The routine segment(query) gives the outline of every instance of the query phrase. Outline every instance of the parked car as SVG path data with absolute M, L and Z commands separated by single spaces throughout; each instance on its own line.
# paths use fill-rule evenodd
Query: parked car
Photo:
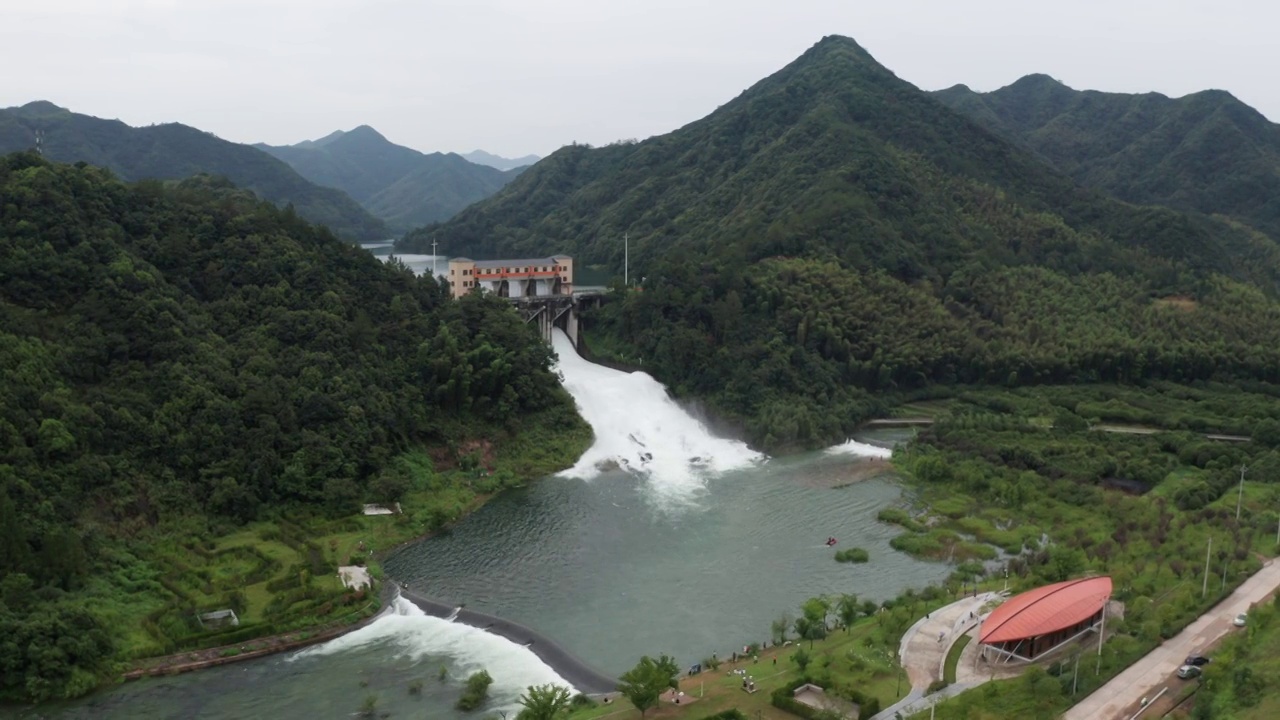
M 1184 662 L 1185 665 L 1201 667 L 1211 662 L 1211 659 L 1205 656 L 1198 654 L 1194 654 L 1187 657 Z
M 1233 622 L 1236 627 L 1244 627 L 1247 622 L 1247 613 L 1241 613 L 1236 616 Z
M 1189 679 L 1199 677 L 1202 673 L 1202 669 L 1197 666 L 1188 664 L 1180 667 L 1176 673 L 1178 678 L 1183 679 Z

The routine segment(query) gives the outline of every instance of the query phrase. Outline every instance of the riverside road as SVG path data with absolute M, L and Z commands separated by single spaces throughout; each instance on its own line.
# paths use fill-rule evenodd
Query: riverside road
M 1138 708 L 1143 698 L 1151 698 L 1165 686 L 1172 686 L 1174 690 L 1186 682 L 1176 678 L 1175 673 L 1185 657 L 1205 649 L 1234 629 L 1232 621 L 1236 615 L 1247 611 L 1252 604 L 1263 601 L 1280 587 L 1280 562 L 1271 560 L 1223 601 L 1197 619 L 1176 636 L 1165 642 L 1073 707 L 1063 715 L 1063 720 L 1120 720 L 1130 717 Z

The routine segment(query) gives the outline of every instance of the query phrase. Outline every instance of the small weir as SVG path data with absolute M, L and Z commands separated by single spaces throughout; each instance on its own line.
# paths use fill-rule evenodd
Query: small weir
M 511 641 L 528 649 L 579 691 L 591 695 L 599 695 L 616 691 L 617 679 L 600 672 L 574 656 L 554 642 L 528 627 L 498 617 L 435 601 L 408 589 L 403 589 L 400 595 L 427 614 L 478 628 Z

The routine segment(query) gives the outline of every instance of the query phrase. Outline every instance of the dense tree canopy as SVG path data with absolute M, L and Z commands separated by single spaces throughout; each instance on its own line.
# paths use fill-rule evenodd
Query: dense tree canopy
M 1076 91 L 1045 75 L 1030 75 L 994 92 L 977 93 L 961 85 L 933 93 L 936 98 L 996 132 L 1030 148 L 1085 185 L 1101 189 L 1129 202 L 1158 204 L 1179 209 L 1230 216 L 1279 239 L 1280 235 L 1280 127 L 1224 90 L 1209 90 L 1174 99 L 1157 93 L 1131 94 Z
M 370 482 L 403 450 L 486 434 L 533 413 L 576 427 L 571 401 L 550 372 L 551 350 L 500 300 L 479 296 L 451 302 L 444 288 L 401 267 L 390 266 L 244 191 L 204 178 L 166 186 L 151 181 L 128 186 L 97 167 L 54 165 L 28 153 L 0 158 L 0 482 L 0 667 L 4 685 L 38 697 L 83 691 L 86 674 L 110 652 L 110 642 L 75 598 L 102 554 L 117 540 L 167 519 L 205 513 L 240 522 L 294 507 L 346 514 L 371 495 Z

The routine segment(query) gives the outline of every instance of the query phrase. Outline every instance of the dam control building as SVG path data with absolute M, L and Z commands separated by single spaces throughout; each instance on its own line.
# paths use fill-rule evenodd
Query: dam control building
M 450 259 L 447 277 L 452 297 L 456 299 L 479 290 L 507 300 L 513 304 L 525 322 L 536 326 L 541 337 L 550 343 L 554 329 L 561 328 L 577 350 L 582 348 L 579 311 L 599 305 L 604 288 L 586 288 L 579 290 L 574 287 L 574 262 L 571 256 L 559 254 L 543 258 L 486 260 L 476 260 L 462 257 Z
M 473 260 L 469 258 L 450 258 L 448 279 L 452 296 L 456 298 L 482 288 L 500 297 L 511 298 L 541 298 L 573 295 L 573 258 L 567 255 L 556 255 L 542 258 L 503 260 Z

